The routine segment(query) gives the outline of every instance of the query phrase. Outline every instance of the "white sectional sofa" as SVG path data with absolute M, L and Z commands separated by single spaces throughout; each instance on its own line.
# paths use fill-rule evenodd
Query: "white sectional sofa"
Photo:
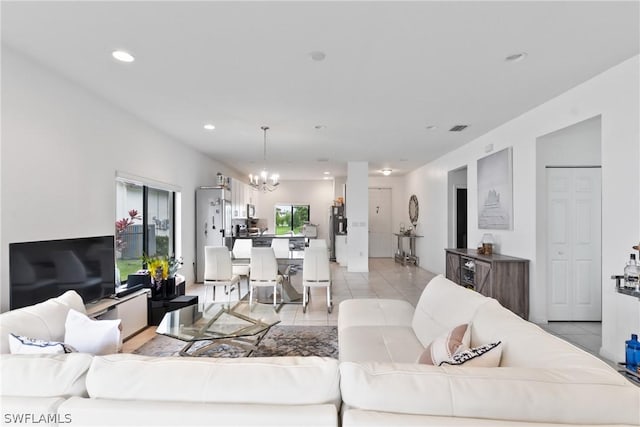
M 65 335 L 65 323 L 69 310 L 73 309 L 81 313 L 86 314 L 85 306 L 80 295 L 73 291 L 67 291 L 62 295 L 37 304 L 10 311 L 0 314 L 0 354 L 10 353 L 8 335 L 12 333 L 42 340 L 63 342 Z
M 5 423 L 42 425 L 113 426 L 203 425 L 212 426 L 337 426 L 340 402 L 338 360 L 314 357 L 245 358 L 241 359 L 150 357 L 128 354 L 99 356 L 77 353 L 58 355 L 2 355 L 2 415 Z M 20 422 L 16 421 L 26 414 L 33 414 Z
M 559 425 L 640 425 L 640 389 L 629 382 L 603 361 L 527 322 L 501 306 L 494 300 L 462 287 L 438 275 L 426 287 L 415 309 L 405 301 L 364 299 L 347 300 L 340 304 L 338 322 L 343 426 L 436 425 L 522 426 Z M 498 367 L 435 366 L 416 363 L 424 350 L 434 339 L 461 324 L 469 324 L 471 329 L 471 347 L 501 341 L 502 355 Z
M 341 399 L 340 395 L 338 361 L 330 358 L 308 357 L 253 358 L 238 359 L 150 357 L 128 354 L 117 354 L 101 356 L 79 353 L 51 355 L 10 355 L 6 336 L 11 333 L 47 340 L 63 341 L 66 315 L 70 308 L 85 311 L 78 294 L 71 292 L 40 304 L 0 314 L 0 330 L 2 350 L 0 357 L 0 377 L 3 424 L 100 426 L 131 425 L 286 426 L 337 426 Z
M 330 358 L 298 357 L 233 359 L 150 357 L 127 354 L 99 356 L 77 353 L 54 355 L 0 355 L 0 376 L 3 423 L 26 425 L 178 425 L 247 426 L 251 425 L 360 426 L 473 426 L 640 425 L 640 391 L 605 363 L 512 314 L 495 301 L 465 289 L 439 276 L 428 284 L 416 308 L 400 300 L 347 300 L 340 305 L 339 322 L 340 362 Z M 501 340 L 502 355 L 499 367 L 429 366 L 415 363 L 431 340 L 463 322 L 471 325 L 471 346 Z M 8 353 L 6 335 L 10 332 L 48 340 L 63 340 L 65 316 L 70 308 L 83 309 L 78 295 L 66 295 L 31 307 L 0 314 L 1 353 Z

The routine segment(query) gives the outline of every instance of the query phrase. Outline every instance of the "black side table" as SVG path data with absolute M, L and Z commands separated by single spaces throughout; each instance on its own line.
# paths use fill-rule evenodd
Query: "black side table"
M 198 295 L 182 295 L 171 299 L 157 300 L 149 299 L 147 300 L 148 306 L 148 325 L 158 326 L 167 312 L 179 309 L 191 305 L 198 304 Z

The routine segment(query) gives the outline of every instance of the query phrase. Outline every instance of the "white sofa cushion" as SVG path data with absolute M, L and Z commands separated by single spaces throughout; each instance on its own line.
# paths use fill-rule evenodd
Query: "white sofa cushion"
M 568 427 L 566 424 L 527 422 L 508 421 L 489 419 L 453 417 L 431 416 L 393 413 L 360 410 L 356 409 L 346 409 L 343 414 L 341 426 L 346 427 L 352 427 L 356 426 L 369 427 L 387 427 L 391 426 L 420 427 L 430 427 L 434 426 L 441 427 L 453 426 L 460 427 L 557 427 Z M 612 425 L 603 425 L 599 427 L 616 427 Z
M 0 355 L 1 389 L 2 396 L 29 397 L 87 396 L 85 384 L 85 377 L 91 364 L 92 356 L 87 354 L 77 353 L 55 355 Z
M 416 362 L 425 349 L 415 335 L 412 328 L 408 326 L 354 326 L 340 331 L 339 338 L 339 355 L 340 361 L 355 361 L 366 360 L 370 361 L 408 363 Z
M 66 316 L 70 308 L 82 313 L 86 313 L 84 304 L 81 297 L 74 291 L 67 291 L 63 295 L 32 306 L 25 307 L 0 314 L 0 353 L 5 354 L 10 352 L 8 337 L 9 333 L 50 341 L 64 341 Z
M 640 412 L 637 407 L 640 400 L 640 390 L 611 369 L 580 368 L 544 369 L 520 368 L 485 368 L 450 366 L 445 365 L 440 367 L 416 364 L 383 364 L 364 362 L 344 362 L 340 364 L 342 400 L 349 408 L 420 415 L 471 417 L 504 420 L 583 424 L 640 424 Z
M 605 362 L 565 341 L 544 331 L 540 327 L 521 318 L 503 307 L 496 300 L 492 300 L 478 309 L 472 321 L 471 328 L 471 346 L 477 346 L 493 342 L 502 341 L 502 356 L 500 365 L 506 367 L 553 368 L 562 367 L 611 369 Z
M 24 397 L 2 396 L 2 415 L 3 425 L 30 426 L 55 426 L 58 420 L 69 423 L 73 420 L 65 416 L 57 416 L 58 407 L 64 402 L 66 398 L 60 397 Z M 43 416 L 45 420 L 55 420 L 50 423 L 43 420 Z
M 239 403 L 273 405 L 298 405 L 333 404 L 337 410 L 341 401 L 339 385 L 338 363 L 336 359 L 315 357 L 290 357 L 226 359 L 212 358 L 184 358 L 170 357 L 158 358 L 127 354 L 117 354 L 106 356 L 95 356 L 87 377 L 87 389 L 91 398 L 123 400 Z
M 355 326 L 411 326 L 414 314 L 414 307 L 408 302 L 403 300 L 383 299 L 350 299 L 340 303 L 339 310 L 338 329 L 340 330 Z
M 424 347 L 428 346 L 432 341 L 442 334 L 461 324 L 470 323 L 477 309 L 491 300 L 474 291 L 470 290 L 458 285 L 439 274 L 428 283 L 419 300 L 411 324 L 416 335 Z
M 90 426 L 218 426 L 309 426 L 336 427 L 338 423 L 338 413 L 334 404 L 304 405 L 293 406 L 231 403 L 208 403 L 130 400 L 92 399 L 72 398 L 60 405 L 59 412 L 71 414 L 73 425 Z M 279 394 L 278 388 L 271 390 L 271 394 Z M 242 383 L 242 379 L 238 377 L 237 382 Z

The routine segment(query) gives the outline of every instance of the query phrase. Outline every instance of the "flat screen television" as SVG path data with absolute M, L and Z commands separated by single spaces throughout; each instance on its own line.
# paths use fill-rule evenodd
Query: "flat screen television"
M 10 269 L 10 308 L 14 309 L 38 303 L 60 295 L 69 290 L 74 290 L 81 296 L 85 304 L 113 295 L 115 291 L 115 243 L 114 236 L 90 237 L 31 242 L 13 243 L 9 245 Z

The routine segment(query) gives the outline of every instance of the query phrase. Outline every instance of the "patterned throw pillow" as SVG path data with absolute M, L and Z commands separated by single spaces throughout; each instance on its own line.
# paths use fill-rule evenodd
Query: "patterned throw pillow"
M 442 362 L 443 364 L 472 366 L 477 367 L 499 367 L 502 351 L 501 341 L 496 342 L 460 351 L 453 355 L 451 359 Z
M 417 363 L 432 365 L 439 365 L 446 361 L 450 360 L 456 353 L 469 349 L 470 339 L 470 329 L 467 324 L 462 324 L 437 338 L 429 344 L 420 357 Z
M 11 354 L 56 354 L 71 353 L 76 351 L 74 348 L 61 342 L 53 342 L 21 336 L 10 333 L 8 339 L 9 337 L 10 350 Z

